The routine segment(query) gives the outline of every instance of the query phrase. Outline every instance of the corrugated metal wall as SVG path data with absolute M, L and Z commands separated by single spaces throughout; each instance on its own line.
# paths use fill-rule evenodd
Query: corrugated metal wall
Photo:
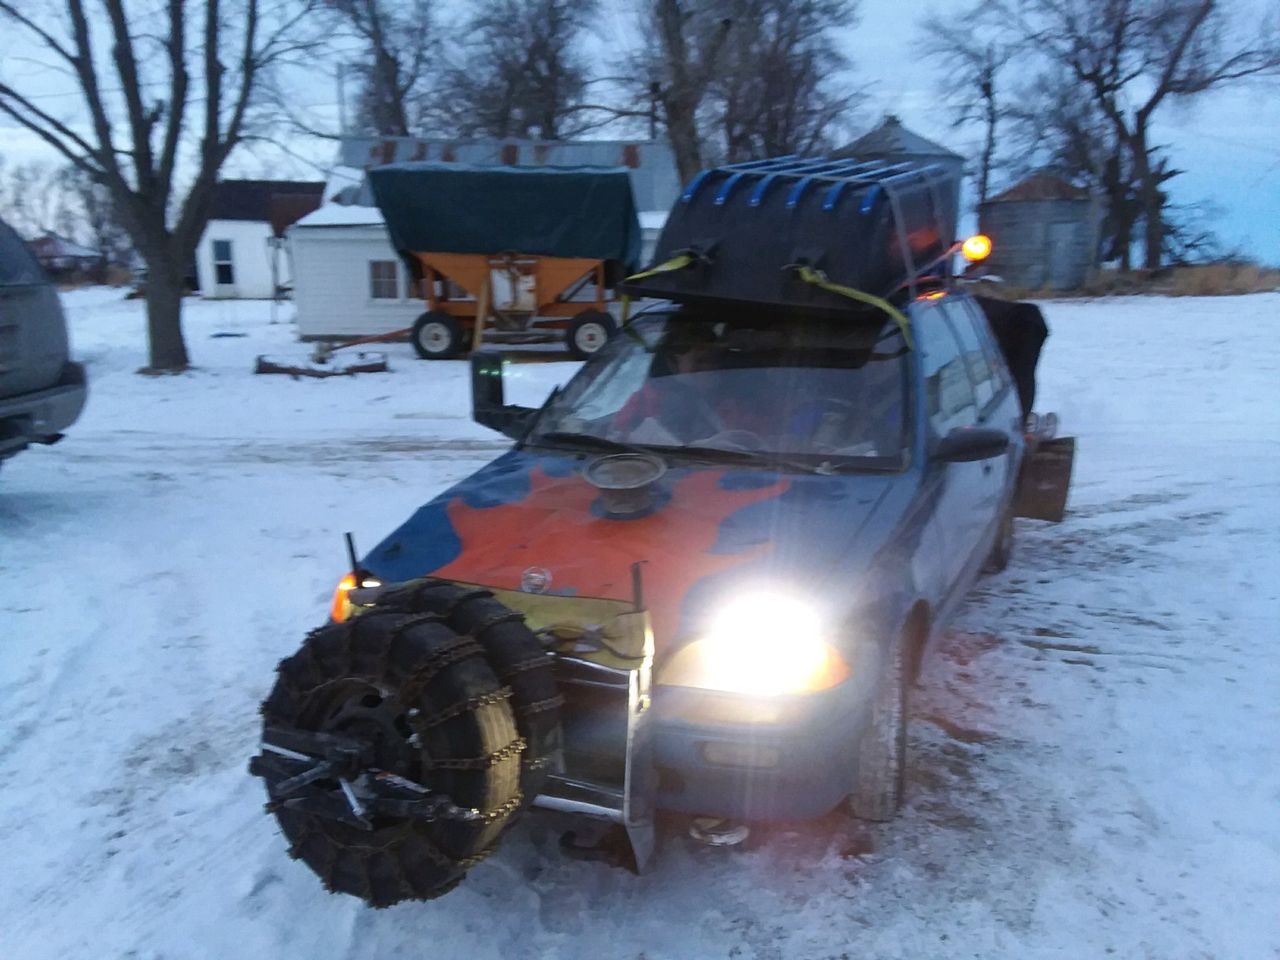
M 979 230 L 992 238 L 992 252 L 987 264 L 987 272 L 998 275 L 1011 284 L 1031 289 L 1069 290 L 1078 288 L 1086 281 L 1093 258 L 1093 231 L 1090 221 L 1093 204 L 1087 200 L 1011 200 L 981 204 L 979 211 Z

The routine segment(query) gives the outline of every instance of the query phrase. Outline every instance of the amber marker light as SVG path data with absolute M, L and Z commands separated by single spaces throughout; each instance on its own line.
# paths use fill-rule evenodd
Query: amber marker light
M 981 234 L 976 234 L 966 239 L 962 245 L 962 254 L 966 260 L 972 263 L 980 262 L 988 257 L 992 248 L 992 242 L 988 236 Z
M 331 618 L 334 622 L 342 623 L 350 616 L 351 604 L 349 597 L 350 592 L 356 587 L 356 579 L 354 574 L 348 573 L 339 582 L 335 590 L 331 610 Z

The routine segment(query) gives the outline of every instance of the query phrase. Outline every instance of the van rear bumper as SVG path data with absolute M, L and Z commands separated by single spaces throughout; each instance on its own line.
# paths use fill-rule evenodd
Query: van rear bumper
M 87 386 L 84 368 L 80 363 L 68 362 L 64 366 L 56 384 L 43 390 L 0 399 L 0 459 L 16 453 L 32 443 L 52 443 L 61 438 L 61 431 L 76 421 L 84 407 L 87 397 Z

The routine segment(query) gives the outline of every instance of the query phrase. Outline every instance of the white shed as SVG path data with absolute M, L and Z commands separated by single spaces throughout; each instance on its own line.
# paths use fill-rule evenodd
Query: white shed
M 411 277 L 390 243 L 380 211 L 375 207 L 329 203 L 296 222 L 287 233 L 293 276 L 298 333 L 302 340 L 372 336 L 410 327 L 426 307 L 422 299 L 415 294 Z M 649 262 L 667 212 L 641 212 L 643 249 L 642 263 Z
M 294 298 L 299 336 L 305 339 L 337 338 L 378 335 L 409 327 L 425 308 L 422 299 L 416 295 L 408 271 L 390 244 L 380 211 L 374 207 L 327 204 L 297 222 L 286 232 L 295 280 Z

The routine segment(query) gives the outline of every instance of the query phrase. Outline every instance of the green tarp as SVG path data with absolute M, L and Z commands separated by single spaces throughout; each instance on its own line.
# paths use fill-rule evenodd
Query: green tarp
M 493 254 L 511 252 L 534 255 L 615 260 L 633 270 L 639 257 L 641 237 L 629 175 L 624 168 L 594 167 L 486 167 L 462 164 L 418 162 L 393 164 L 371 169 L 367 174 L 376 202 L 384 216 L 392 243 L 400 253 L 421 252 Z

